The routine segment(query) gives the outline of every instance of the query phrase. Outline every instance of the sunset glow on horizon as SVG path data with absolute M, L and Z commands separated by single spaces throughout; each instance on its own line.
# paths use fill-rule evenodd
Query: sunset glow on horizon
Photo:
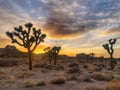
M 4 48 L 7 45 L 14 45 L 20 50 L 26 52 L 26 49 L 17 45 L 18 44 L 12 44 L 10 39 L 6 36 L 5 32 L 8 31 L 13 31 L 15 25 L 16 27 L 20 25 L 24 26 L 24 24 L 29 22 L 33 23 L 33 26 L 37 28 L 41 29 L 41 32 L 47 34 L 47 37 L 45 38 L 45 42 L 40 43 L 40 44 L 34 52 L 34 53 L 38 54 L 40 53 L 44 53 L 43 49 L 47 47 L 60 46 L 62 47 L 60 54 L 65 55 L 74 56 L 79 53 L 84 53 L 88 54 L 91 53 L 95 53 L 95 56 L 100 56 L 109 57 L 109 55 L 106 50 L 102 47 L 102 45 L 108 43 L 108 40 L 112 38 L 117 38 L 117 41 L 114 47 L 115 50 L 114 57 L 120 58 L 120 0 L 0 0 L 0 39 L 1 45 L 0 43 L 0 48 Z M 24 29 L 26 29 L 25 26 Z

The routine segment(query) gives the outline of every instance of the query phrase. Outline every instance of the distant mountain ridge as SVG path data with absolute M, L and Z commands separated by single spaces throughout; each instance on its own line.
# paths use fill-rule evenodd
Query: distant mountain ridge
M 0 48 L 0 57 L 23 57 L 27 56 L 27 53 L 19 51 L 16 47 L 11 45 L 8 45 L 4 48 Z

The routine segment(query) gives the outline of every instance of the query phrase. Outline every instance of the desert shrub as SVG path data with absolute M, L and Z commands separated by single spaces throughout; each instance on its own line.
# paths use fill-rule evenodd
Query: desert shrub
M 118 76 L 115 76 L 115 80 L 116 79 L 120 81 L 120 75 L 116 75 Z
M 49 70 L 42 68 L 44 69 L 41 69 L 42 74 L 43 73 L 47 73 L 48 71 Z
M 103 69 L 101 67 L 97 67 L 96 66 L 95 71 L 101 71 Z
M 24 71 L 20 73 L 17 77 L 20 78 L 27 78 L 36 74 L 32 73 L 34 72 L 27 70 L 29 71 Z
M 36 63 L 32 66 L 35 68 L 39 68 L 44 67 L 43 65 L 42 67 L 40 63 Z
M 6 82 L 9 83 L 15 83 L 16 79 L 14 76 L 10 75 L 9 77 L 8 75 L 8 78 Z
M 29 80 L 25 80 L 23 84 L 25 85 L 23 86 L 28 88 L 29 87 L 39 86 L 43 86 L 46 85 L 45 81 L 38 81 L 31 79 L 27 79 Z
M 0 71 L 0 80 L 6 79 L 7 78 L 7 74 L 3 71 Z
M 68 73 L 69 73 L 73 74 L 71 73 L 77 73 L 81 70 L 78 69 L 80 68 L 75 66 L 73 67 L 68 69 Z
M 35 63 L 33 66 L 36 68 L 45 68 L 47 65 L 48 64 L 42 63 L 43 64 L 39 63 Z
M 59 84 L 64 84 L 66 80 L 65 77 L 60 77 L 59 75 L 59 77 L 52 79 L 51 82 L 52 84 L 56 84 L 61 85 Z
M 114 79 L 114 76 L 112 75 L 106 75 L 105 77 L 105 81 L 110 81 Z
M 36 63 L 34 65 L 35 68 L 42 68 L 51 70 L 55 67 L 49 64 L 43 63 L 44 64 Z
M 115 78 L 110 81 L 112 82 L 119 82 L 119 79 Z
M 39 81 L 39 83 L 38 81 L 36 85 L 38 86 L 42 86 L 46 85 L 45 81 Z
M 55 67 L 51 65 L 47 65 L 46 64 L 45 69 L 51 70 Z
M 78 79 L 76 75 L 74 73 L 73 75 L 69 75 L 67 78 L 68 81 L 74 81 Z
M 101 73 L 97 73 L 92 76 L 95 80 L 104 81 L 110 81 L 115 77 L 112 75 L 105 75 Z
M 97 67 L 105 68 L 107 66 L 103 64 L 98 64 Z
M 81 82 L 89 82 L 87 83 L 92 82 L 93 82 L 93 79 L 91 78 L 91 74 L 87 73 L 84 73 L 81 77 L 80 76 L 78 80 Z
M 93 81 L 90 76 L 85 76 L 84 78 L 83 76 L 83 81 L 86 82 L 93 82 Z
M 88 66 L 87 65 L 83 65 L 84 70 L 85 69 L 88 69 Z
M 28 87 L 26 88 L 31 87 L 32 87 L 36 85 L 35 81 L 31 79 L 27 80 L 25 80 L 24 83 L 24 87 Z
M 88 86 L 88 88 L 87 86 L 85 90 L 107 90 L 103 87 L 93 86 Z
M 0 67 L 7 67 L 14 66 L 20 64 L 19 60 L 15 60 L 11 59 L 12 60 L 0 60 Z
M 79 65 L 80 64 L 73 62 L 75 63 L 71 63 L 67 66 L 72 67 L 78 67 Z
M 58 70 L 64 70 L 64 67 L 62 65 L 58 65 L 53 67 L 55 68 L 53 69 Z

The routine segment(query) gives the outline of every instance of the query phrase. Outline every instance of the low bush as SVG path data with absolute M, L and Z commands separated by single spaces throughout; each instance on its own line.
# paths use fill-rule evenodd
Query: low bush
M 69 75 L 67 78 L 68 81 L 74 81 L 78 79 L 76 75 L 72 74 L 74 75 Z
M 14 60 L 12 59 L 10 60 L 11 59 L 7 60 L 2 59 L 4 60 L 0 60 L 0 67 L 7 67 L 14 66 L 20 64 L 19 60 Z
M 66 80 L 65 77 L 58 77 L 51 80 L 52 85 L 53 84 L 58 84 L 59 85 L 64 84 Z
M 103 87 L 91 86 L 89 86 L 84 90 L 107 90 Z
M 72 67 L 78 67 L 79 65 L 80 64 L 73 62 L 75 63 L 71 63 L 67 66 Z
M 39 86 L 45 86 L 46 85 L 45 81 L 39 81 L 39 83 L 38 81 L 36 85 Z
M 120 90 L 120 82 L 110 82 L 106 84 L 106 90 Z
M 93 79 L 101 81 L 111 81 L 114 77 L 115 76 L 111 75 L 106 74 L 106 75 L 102 73 L 97 73 L 92 76 L 93 78 Z
M 68 69 L 68 73 L 69 73 L 73 74 L 71 73 L 77 73 L 81 70 L 78 69 L 80 68 L 75 66 L 73 67 Z

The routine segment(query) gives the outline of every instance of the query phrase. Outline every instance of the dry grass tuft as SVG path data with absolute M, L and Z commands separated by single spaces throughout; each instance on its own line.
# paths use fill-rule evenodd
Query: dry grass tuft
M 65 77 L 60 77 L 59 75 L 59 77 L 52 79 L 51 82 L 52 84 L 56 84 L 59 85 L 64 84 L 66 80 Z
M 91 86 L 89 86 L 84 90 L 107 90 L 103 87 Z
M 36 82 L 34 80 L 30 79 L 29 80 L 25 80 L 24 83 L 24 87 L 31 87 L 36 86 Z
M 110 82 L 106 84 L 106 90 L 120 90 L 120 82 Z
M 35 75 L 32 71 L 26 70 L 28 71 L 22 71 L 18 76 L 18 78 L 27 78 L 31 76 Z
M 79 65 L 80 64 L 73 62 L 75 63 L 71 63 L 67 66 L 72 67 L 78 67 Z
M 72 67 L 68 69 L 68 73 L 72 74 L 73 73 L 77 73 L 81 70 L 78 69 L 80 68 L 75 66 L 73 67 Z
M 84 82 L 93 82 L 93 81 L 90 76 L 85 76 L 83 79 Z
M 24 87 L 28 87 L 26 88 L 30 87 L 41 86 L 42 86 L 46 85 L 45 81 L 39 81 L 31 79 L 27 79 L 29 80 L 25 80 L 24 83 Z
M 45 81 L 39 81 L 39 83 L 38 81 L 36 85 L 39 86 L 45 86 L 46 85 Z
M 104 87 L 92 86 L 87 87 L 85 90 L 120 90 L 120 82 L 108 82 L 107 85 L 106 83 Z
M 106 75 L 102 73 L 97 73 L 92 76 L 93 78 L 93 79 L 101 81 L 110 81 L 115 77 L 112 75 Z
M 64 67 L 61 65 L 57 65 L 53 67 L 55 68 L 53 69 L 58 70 L 64 70 Z
M 9 83 L 15 83 L 16 79 L 14 76 L 9 76 L 8 80 L 6 81 Z
M 3 71 L 0 71 L 0 80 L 7 79 L 7 73 Z
M 68 81 L 74 81 L 78 80 L 77 76 L 73 74 L 74 75 L 69 75 L 67 78 Z

